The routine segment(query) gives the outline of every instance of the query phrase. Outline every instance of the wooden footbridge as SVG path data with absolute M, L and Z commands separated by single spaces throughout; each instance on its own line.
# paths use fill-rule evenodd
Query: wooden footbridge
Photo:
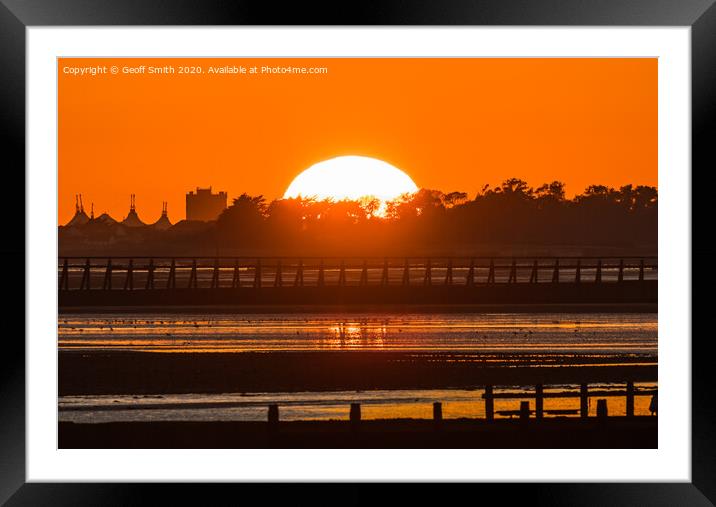
M 305 304 L 498 303 L 656 303 L 658 274 L 657 257 L 508 257 L 349 258 L 225 257 L 86 257 L 80 258 L 60 257 L 58 264 L 59 306 L 253 304 Z

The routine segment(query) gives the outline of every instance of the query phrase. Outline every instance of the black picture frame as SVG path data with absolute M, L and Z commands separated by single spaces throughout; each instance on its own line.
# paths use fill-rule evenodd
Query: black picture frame
M 691 26 L 692 132 L 692 177 L 699 175 L 697 190 L 708 191 L 716 162 L 714 143 L 716 139 L 716 7 L 713 0 L 517 0 L 383 1 L 378 4 L 356 0 L 327 3 L 289 2 L 279 5 L 267 0 L 261 2 L 208 0 L 201 1 L 177 0 L 84 1 L 80 0 L 0 0 L 0 117 L 2 150 L 7 188 L 24 189 L 25 139 L 25 73 L 26 27 L 38 26 L 137 25 L 541 25 L 602 26 Z M 482 490 L 476 499 L 509 493 L 510 504 L 521 501 L 552 505 L 714 505 L 716 501 L 716 401 L 712 394 L 716 388 L 708 347 L 708 335 L 692 340 L 692 483 L 489 484 L 479 485 Z M 6 333 L 0 375 L 0 501 L 12 505 L 124 505 L 149 502 L 153 496 L 181 498 L 181 503 L 202 499 L 201 504 L 210 503 L 209 496 L 222 495 L 236 486 L 194 488 L 188 485 L 58 484 L 25 483 L 25 344 L 16 333 Z M 7 236 L 0 249 L 5 266 L 26 266 L 24 244 L 25 224 L 17 221 L 5 225 Z M 352 484 L 338 499 L 346 503 L 357 503 L 376 494 Z M 3 279 L 5 289 L 23 287 L 20 269 L 6 269 Z M 707 245 L 692 245 L 692 267 L 704 262 L 712 252 Z M 705 208 L 692 210 L 694 225 L 706 223 L 708 199 L 691 201 Z M 306 494 L 306 500 L 317 500 L 312 487 L 301 487 L 295 500 Z M 416 485 L 409 494 L 427 500 L 423 487 Z M 712 278 L 705 274 L 697 283 L 705 284 Z M 26 303 L 15 293 L 16 306 Z M 23 203 L 15 203 L 15 209 L 24 209 Z M 689 337 L 664 337 L 685 340 Z M 456 489 L 453 494 L 466 494 Z

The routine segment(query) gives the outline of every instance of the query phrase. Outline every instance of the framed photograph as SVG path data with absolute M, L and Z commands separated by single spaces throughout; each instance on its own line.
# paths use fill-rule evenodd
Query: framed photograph
M 248 4 L 185 6 L 166 11 L 151 3 L 138 8 L 111 1 L 89 10 L 78 3 L 8 2 L 1 8 L 6 149 L 24 166 L 26 254 L 6 252 L 8 266 L 26 265 L 25 345 L 10 345 L 4 376 L 1 498 L 11 505 L 131 502 L 146 496 L 145 482 L 532 482 L 514 492 L 535 503 L 711 505 L 715 497 L 712 380 L 704 343 L 692 339 L 691 263 L 691 166 L 713 164 L 715 8 L 708 2 L 680 2 L 657 8 L 642 1 L 575 7 L 558 1 L 521 5 L 454 3 L 410 9 L 388 1 L 380 11 L 271 11 Z

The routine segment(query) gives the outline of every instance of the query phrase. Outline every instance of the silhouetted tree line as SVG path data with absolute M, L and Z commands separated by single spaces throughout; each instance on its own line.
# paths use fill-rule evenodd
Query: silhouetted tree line
M 523 180 L 511 178 L 494 188 L 486 186 L 471 200 L 465 192 L 444 193 L 438 190 L 422 189 L 416 193 L 405 195 L 383 206 L 375 199 L 333 201 L 304 198 L 282 199 L 268 203 L 262 196 L 241 195 L 224 211 L 217 221 L 216 238 L 221 247 L 235 247 L 252 245 L 283 250 L 297 247 L 302 250 L 323 248 L 331 250 L 340 244 L 345 251 L 350 249 L 383 251 L 415 248 L 439 251 L 462 245 L 481 244 L 604 245 L 657 245 L 657 191 L 655 187 L 626 185 L 618 189 L 594 184 L 572 199 L 565 198 L 565 184 L 556 180 L 533 189 Z
M 485 185 L 472 200 L 464 191 L 447 193 L 427 188 L 384 204 L 375 199 L 333 201 L 304 198 L 282 199 L 269 202 L 262 196 L 239 195 L 215 222 L 180 222 L 166 231 L 141 228 L 108 227 L 98 224 L 60 230 L 60 255 L 319 255 L 399 255 L 567 255 L 588 254 L 655 255 L 657 242 L 657 191 L 655 187 L 626 185 L 617 189 L 594 184 L 572 199 L 565 198 L 565 184 L 556 180 L 533 189 L 523 180 L 512 178 L 493 188 Z

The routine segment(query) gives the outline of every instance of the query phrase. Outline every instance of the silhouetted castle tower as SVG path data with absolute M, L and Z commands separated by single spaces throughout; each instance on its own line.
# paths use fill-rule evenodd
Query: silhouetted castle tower
M 84 225 L 88 223 L 90 219 L 86 214 L 83 208 L 82 199 L 81 195 L 76 195 L 76 210 L 75 214 L 71 220 L 65 225 L 68 226 Z
M 216 220 L 221 213 L 227 206 L 227 192 L 220 192 L 213 195 L 211 187 L 204 189 L 197 187 L 195 194 L 192 190 L 186 194 L 186 219 L 190 221 L 211 221 Z
M 131 194 L 130 199 L 130 208 L 129 212 L 127 216 L 121 223 L 128 227 L 138 227 L 146 225 L 140 220 L 136 211 L 135 204 L 135 194 Z
M 167 210 L 168 204 L 167 202 L 162 202 L 162 212 L 160 218 L 151 226 L 160 230 L 165 230 L 171 227 L 173 225 L 168 218 Z

